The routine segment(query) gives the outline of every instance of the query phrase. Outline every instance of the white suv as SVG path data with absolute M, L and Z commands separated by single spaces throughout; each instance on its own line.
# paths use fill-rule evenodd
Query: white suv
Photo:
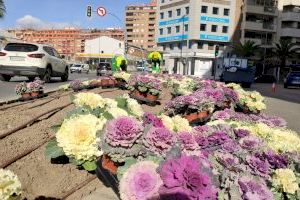
M 54 48 L 50 46 L 40 44 L 26 43 L 8 43 L 0 53 L 0 80 L 8 81 L 14 76 L 25 76 L 29 78 L 29 80 L 34 80 L 35 77 L 39 77 L 46 82 L 50 82 L 52 77 L 61 77 L 62 81 L 68 81 L 69 72 L 68 65 Z
M 70 71 L 71 73 L 76 72 L 81 73 L 83 72 L 87 74 L 89 73 L 89 65 L 87 64 L 74 64 L 70 67 Z

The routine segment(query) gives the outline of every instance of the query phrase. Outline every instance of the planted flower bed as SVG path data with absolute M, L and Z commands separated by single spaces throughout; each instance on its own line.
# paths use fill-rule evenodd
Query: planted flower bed
M 299 168 L 300 158 L 300 139 L 298 133 L 288 129 L 286 123 L 283 119 L 259 113 L 260 105 L 245 103 L 251 113 L 237 112 L 236 104 L 242 102 L 245 94 L 250 94 L 251 98 L 259 100 L 259 96 L 251 96 L 251 92 L 240 92 L 238 88 L 211 81 L 204 81 L 203 85 L 189 95 L 179 96 L 170 101 L 165 107 L 164 114 L 156 115 L 144 112 L 138 102 L 126 95 L 111 99 L 104 98 L 99 95 L 90 93 L 79 93 L 74 96 L 74 102 L 76 109 L 67 116 L 60 126 L 56 127 L 56 139 L 48 143 L 45 154 L 49 158 L 58 158 L 62 156 L 67 156 L 69 161 L 81 168 L 91 171 L 96 170 L 98 175 L 101 180 L 109 183 L 122 200 L 137 199 L 226 199 L 262 199 L 266 200 L 299 199 L 300 172 Z M 201 124 L 191 124 L 186 114 L 200 113 L 207 110 L 210 117 Z M 133 85 L 145 91 L 154 77 L 138 77 Z M 224 106 L 226 101 L 230 101 L 230 106 Z
M 43 97 L 44 95 L 44 82 L 37 78 L 32 82 L 27 83 L 23 82 L 17 85 L 15 89 L 16 93 L 16 94 L 21 96 L 21 100 L 25 100 L 24 101 L 33 99 Z
M 131 97 L 136 99 L 141 103 L 147 103 L 150 105 L 156 105 L 156 103 L 158 99 L 161 92 L 161 81 L 155 77 L 142 75 L 137 75 L 133 77 L 132 77 L 129 84 L 132 88 Z
M 129 85 L 128 85 L 131 75 L 131 74 L 124 72 L 115 72 L 113 75 L 114 78 L 116 79 L 117 83 L 116 82 L 117 87 L 123 90 L 128 89 L 129 89 Z

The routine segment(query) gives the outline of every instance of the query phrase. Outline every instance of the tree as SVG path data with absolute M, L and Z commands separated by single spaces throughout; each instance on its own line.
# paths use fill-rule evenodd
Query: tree
M 0 18 L 3 18 L 5 13 L 6 8 L 5 10 L 5 8 L 4 1 L 2 0 L 0 0 Z
M 291 42 L 290 40 L 282 39 L 278 42 L 280 43 L 275 43 L 274 55 L 280 59 L 280 65 L 277 70 L 277 81 L 279 81 L 280 72 L 280 68 L 281 69 L 285 68 L 287 59 L 290 58 L 294 57 L 296 54 L 296 50 L 299 48 L 295 48 L 295 46 L 296 44 Z
M 259 48 L 260 46 L 255 44 L 255 42 L 253 41 L 248 40 L 247 42 L 246 40 L 244 44 L 240 43 L 234 45 L 233 48 L 233 54 L 234 52 L 237 56 L 245 58 L 249 58 L 253 56 L 255 56 L 255 54 Z

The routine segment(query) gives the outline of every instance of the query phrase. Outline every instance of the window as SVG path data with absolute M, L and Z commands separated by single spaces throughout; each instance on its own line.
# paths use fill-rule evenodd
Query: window
M 206 31 L 206 24 L 200 24 L 200 31 Z
M 203 44 L 204 46 L 203 42 L 197 42 L 197 48 L 199 49 L 203 49 Z
M 171 34 L 171 27 L 168 27 L 167 29 L 167 33 L 170 34 Z
M 176 12 L 177 12 L 177 16 L 180 16 L 181 14 L 181 9 L 177 9 Z
M 184 26 L 186 33 L 188 30 L 188 24 L 184 24 L 186 25 Z
M 215 7 L 213 7 L 213 14 L 218 15 L 219 11 L 219 8 Z
M 212 25 L 211 28 L 211 32 L 217 32 L 217 25 Z
M 178 49 L 182 49 L 182 43 L 180 43 L 182 42 L 178 43 Z
M 185 8 L 186 12 L 186 15 L 189 15 L 189 7 L 187 7 Z
M 163 35 L 163 28 L 160 28 L 159 31 L 160 35 Z
M 162 45 L 164 52 L 166 49 L 166 45 Z
M 224 11 L 224 16 L 229 16 L 230 10 L 225 8 Z
M 208 50 L 214 50 L 214 43 L 208 43 Z
M 228 33 L 228 26 L 223 26 L 222 29 L 222 33 Z
M 174 45 L 172 44 L 169 45 L 170 50 L 173 50 L 174 49 Z
M 168 17 L 171 18 L 172 16 L 172 11 L 168 11 Z
M 208 7 L 206 6 L 202 6 L 201 9 L 201 13 L 207 13 L 207 11 Z
M 161 0 L 161 3 L 164 3 L 165 1 L 166 0 Z
M 160 14 L 160 19 L 164 19 L 164 13 L 162 11 Z
M 176 26 L 176 33 L 179 33 L 180 31 L 180 26 Z

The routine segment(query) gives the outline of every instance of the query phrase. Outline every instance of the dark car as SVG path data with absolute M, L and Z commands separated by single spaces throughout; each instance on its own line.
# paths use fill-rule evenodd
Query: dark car
M 111 63 L 105 62 L 101 63 L 99 63 L 97 67 L 97 76 L 108 76 L 112 75 L 112 70 Z
M 285 79 L 284 84 L 284 88 L 288 88 L 290 86 L 296 86 L 300 87 L 300 71 L 293 71 L 289 73 Z
M 272 83 L 276 82 L 276 79 L 274 75 L 268 74 L 263 74 L 265 75 L 261 75 L 255 78 L 255 82 L 258 83 Z

